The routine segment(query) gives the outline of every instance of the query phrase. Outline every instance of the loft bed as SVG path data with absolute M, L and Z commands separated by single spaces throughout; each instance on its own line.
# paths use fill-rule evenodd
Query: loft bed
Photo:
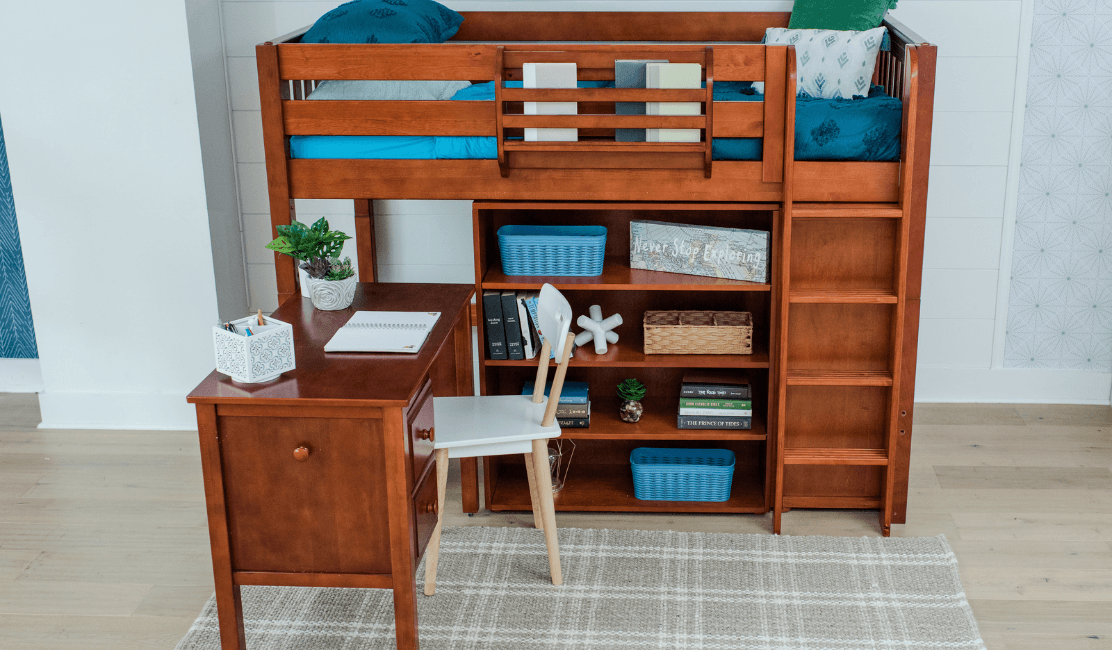
M 453 38 L 443 44 L 303 44 L 298 41 L 306 28 L 256 47 L 272 225 L 288 224 L 293 217 L 292 199 L 356 199 L 360 280 L 375 278 L 371 199 L 448 199 L 622 201 L 830 202 L 899 203 L 902 191 L 922 184 L 920 213 L 924 211 L 933 97 L 935 48 L 894 19 L 885 19 L 892 46 L 879 55 L 872 82 L 903 103 L 899 162 L 794 161 L 794 141 L 795 81 L 793 47 L 758 45 L 767 27 L 787 27 L 788 12 L 591 12 L 589 21 L 576 12 L 463 12 L 464 22 Z M 497 152 L 490 160 L 292 159 L 291 136 L 474 136 L 495 138 Z M 614 59 L 657 58 L 703 65 L 706 89 L 688 90 L 581 88 L 567 90 L 508 88 L 501 82 L 522 80 L 522 62 L 575 61 L 580 80 L 613 80 Z M 494 101 L 305 101 L 322 80 L 437 80 L 454 79 L 494 83 Z M 613 115 L 615 101 L 703 101 L 702 117 Z M 612 130 L 622 128 L 698 128 L 704 132 L 700 143 L 615 143 Z M 713 160 L 715 140 L 760 138 L 760 160 Z M 763 101 L 714 101 L 715 82 L 764 82 Z M 580 142 L 525 142 L 519 139 L 524 127 L 577 127 Z M 578 101 L 578 116 L 523 116 L 525 101 Z M 296 291 L 296 274 L 291 258 L 276 255 L 279 304 Z M 920 175 L 902 179 L 901 170 L 919 169 Z
M 905 521 L 935 69 L 936 48 L 891 17 L 885 20 L 891 47 L 878 55 L 872 83 L 899 102 L 897 153 L 885 160 L 805 160 L 796 153 L 804 102 L 796 97 L 795 48 L 758 44 L 768 27 L 787 27 L 790 13 L 590 12 L 463 12 L 464 22 L 451 41 L 439 44 L 301 44 L 304 29 L 256 47 L 272 226 L 288 224 L 295 216 L 294 199 L 353 199 L 359 281 L 376 281 L 373 199 L 473 200 L 477 290 L 531 288 L 537 278 L 500 277 L 490 227 L 501 220 L 540 218 L 542 213 L 593 215 L 619 226 L 638 210 L 659 214 L 732 211 L 772 233 L 771 282 L 763 287 L 700 286 L 701 282 L 639 280 L 626 270 L 586 282 L 617 292 L 634 312 L 661 290 L 688 294 L 726 310 L 733 299 L 762 311 L 767 341 L 763 359 L 703 361 L 703 367 L 750 367 L 768 379 L 763 430 L 730 439 L 679 431 L 655 416 L 651 440 L 728 440 L 740 451 L 747 444 L 764 444 L 763 451 L 747 457 L 754 472 L 724 507 L 635 504 L 623 484 L 599 488 L 565 509 L 773 513 L 773 530 L 779 533 L 782 513 L 793 508 L 878 508 L 882 533 Z M 311 95 L 324 82 L 337 80 L 459 80 L 487 86 L 492 94 L 475 101 L 322 100 Z M 615 59 L 653 59 L 701 64 L 705 83 L 702 89 L 672 90 L 601 87 L 614 78 Z M 576 62 L 581 88 L 557 90 L 520 88 L 525 62 Z M 527 496 L 514 481 L 514 468 L 499 469 L 484 463 L 488 507 L 514 510 Z M 615 142 L 615 128 L 700 129 L 701 141 L 692 143 Z M 615 102 L 685 102 L 701 102 L 701 116 L 615 115 Z M 631 347 L 620 352 L 622 368 L 638 367 L 672 383 L 689 359 L 648 358 Z M 385 137 L 410 145 L 426 137 L 424 153 L 339 154 L 361 137 L 376 143 Z M 479 359 L 482 391 L 508 389 L 498 381 L 516 381 L 514 363 Z M 275 255 L 279 304 L 299 292 L 292 258 Z M 523 128 L 574 128 L 580 133 L 576 142 L 526 142 Z M 614 454 L 629 430 L 599 422 L 587 435 Z M 524 102 L 578 102 L 578 115 L 524 115 Z M 464 466 L 464 510 L 478 511 L 474 462 Z M 741 82 L 763 82 L 762 95 L 730 98 L 719 90 Z M 439 157 L 441 142 L 465 142 L 467 151 Z M 597 377 L 605 376 L 606 358 L 583 364 Z M 722 144 L 749 151 L 723 160 Z M 606 254 L 619 256 L 622 237 L 613 237 Z M 832 437 L 824 430 L 832 420 L 843 428 Z

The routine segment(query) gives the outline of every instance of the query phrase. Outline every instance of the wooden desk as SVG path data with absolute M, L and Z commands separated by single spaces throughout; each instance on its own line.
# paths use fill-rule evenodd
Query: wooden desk
M 266 385 L 241 385 L 214 371 L 187 398 L 196 404 L 222 645 L 223 650 L 246 650 L 240 595 L 240 585 L 382 588 L 393 590 L 398 649 L 417 649 L 415 569 L 436 523 L 436 484 L 431 441 L 433 395 L 472 395 L 470 299 L 474 288 L 467 285 L 402 284 L 360 284 L 352 308 L 336 312 L 315 311 L 309 300 L 294 295 L 272 316 L 293 325 L 297 369 Z M 441 311 L 440 318 L 418 355 L 323 353 L 323 346 L 355 310 L 406 311 Z

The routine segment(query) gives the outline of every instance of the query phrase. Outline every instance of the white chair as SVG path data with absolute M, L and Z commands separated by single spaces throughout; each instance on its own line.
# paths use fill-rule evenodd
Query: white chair
M 538 320 L 544 342 L 538 354 L 538 365 L 533 395 L 512 395 L 434 398 L 434 441 L 438 496 L 438 522 L 427 547 L 425 595 L 434 595 L 442 524 L 449 458 L 518 454 L 524 454 L 535 526 L 544 531 L 553 585 L 562 585 L 562 580 L 547 445 L 548 440 L 562 435 L 554 417 L 568 365 L 574 337 L 570 332 L 572 313 L 569 303 L 556 288 L 546 283 L 540 292 L 538 304 Z M 556 346 L 555 356 L 558 362 L 547 404 L 543 396 L 552 343 Z

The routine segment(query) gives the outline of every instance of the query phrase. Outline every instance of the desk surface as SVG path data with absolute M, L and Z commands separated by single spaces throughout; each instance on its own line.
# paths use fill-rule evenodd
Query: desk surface
M 292 325 L 296 349 L 296 369 L 271 382 L 259 384 L 244 384 L 232 381 L 228 376 L 214 371 L 188 395 L 190 403 L 238 403 L 266 399 L 277 405 L 287 400 L 316 400 L 323 406 L 335 401 L 347 405 L 406 406 L 419 388 L 436 356 L 474 290 L 473 285 L 451 284 L 411 284 L 379 283 L 358 285 L 352 307 L 337 311 L 322 311 L 314 308 L 309 299 L 296 295 L 285 302 L 271 317 Z M 418 354 L 378 353 L 324 353 L 323 346 L 355 312 L 360 311 L 438 311 L 442 314 Z

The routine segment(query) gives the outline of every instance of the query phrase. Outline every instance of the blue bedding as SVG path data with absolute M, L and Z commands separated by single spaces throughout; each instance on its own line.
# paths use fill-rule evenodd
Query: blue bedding
M 868 97 L 849 100 L 796 97 L 795 160 L 810 161 L 899 161 L 902 108 L 900 100 L 889 96 L 879 87 L 873 86 Z M 378 159 L 419 160 L 492 159 L 497 157 L 496 138 L 480 136 L 291 136 L 290 141 L 291 157 L 297 159 Z M 716 160 L 761 160 L 762 138 L 713 138 L 712 158 Z M 714 101 L 763 101 L 748 82 L 717 82 L 714 89 Z M 494 101 L 494 81 L 463 88 L 451 97 L 458 101 Z M 612 87 L 612 81 L 580 81 L 578 87 Z M 506 82 L 506 87 L 521 87 L 519 82 Z

